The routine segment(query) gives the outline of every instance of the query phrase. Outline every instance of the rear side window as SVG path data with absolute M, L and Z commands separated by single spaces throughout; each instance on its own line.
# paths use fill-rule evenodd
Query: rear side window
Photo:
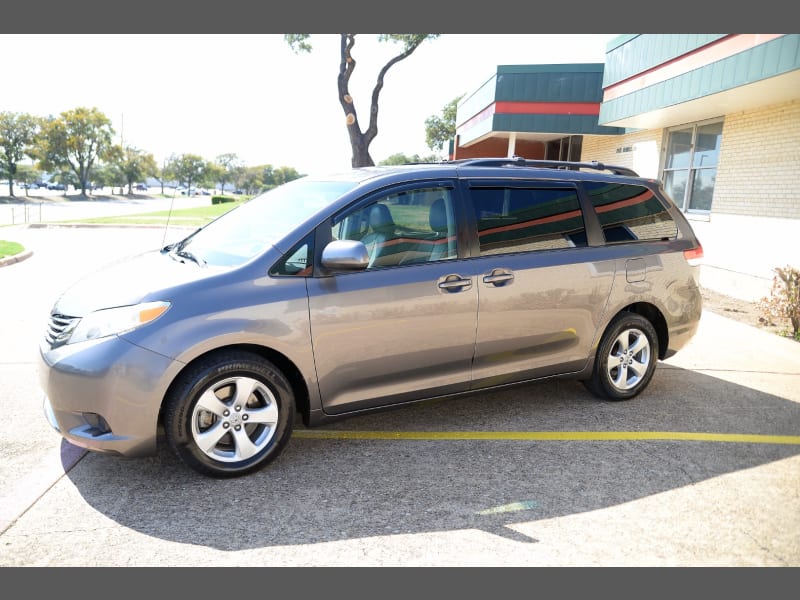
M 587 182 L 584 185 L 597 214 L 607 243 L 620 243 L 634 241 L 651 241 L 676 239 L 678 233 L 677 226 L 665 207 L 652 191 L 645 186 L 620 183 Z
M 587 241 L 583 218 L 576 190 L 567 188 L 532 188 L 496 186 L 472 187 L 470 192 L 477 225 L 481 255 L 490 255 L 529 251 L 553 250 L 587 245 Z

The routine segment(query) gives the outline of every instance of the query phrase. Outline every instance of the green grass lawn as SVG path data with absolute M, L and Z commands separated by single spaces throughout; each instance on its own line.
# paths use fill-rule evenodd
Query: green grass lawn
M 20 253 L 24 251 L 24 247 L 20 244 L 15 242 L 0 240 L 0 259 L 9 256 L 13 256 Z
M 215 204 L 207 206 L 169 211 L 160 211 L 130 215 L 126 215 L 80 219 L 65 221 L 60 222 L 69 223 L 115 224 L 126 225 L 134 224 L 143 225 L 159 225 L 166 224 L 169 219 L 170 225 L 202 226 L 219 216 L 240 205 L 243 201 Z

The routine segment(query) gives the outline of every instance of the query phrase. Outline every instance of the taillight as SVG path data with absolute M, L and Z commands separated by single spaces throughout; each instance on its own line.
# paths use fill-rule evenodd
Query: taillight
M 690 266 L 698 266 L 702 263 L 703 255 L 704 257 L 702 245 L 698 242 L 698 244 L 695 248 L 689 249 L 684 251 L 684 256 Z

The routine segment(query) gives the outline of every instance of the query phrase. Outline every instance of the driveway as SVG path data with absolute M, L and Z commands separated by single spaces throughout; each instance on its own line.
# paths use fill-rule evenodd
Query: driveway
M 130 460 L 85 453 L 62 441 L 44 419 L 35 365 L 36 348 L 54 299 L 71 281 L 105 263 L 177 239 L 178 230 L 110 228 L 16 228 L 2 233 L 34 251 L 29 259 L 0 269 L 0 308 L 4 317 L 0 338 L 0 397 L 6 418 L 0 424 L 0 566 L 184 566 L 204 564 L 239 566 L 800 566 L 800 345 L 706 311 L 697 336 L 681 354 L 661 363 L 649 388 L 635 400 L 617 403 L 597 401 L 576 381 L 547 381 L 503 390 L 432 401 L 308 430 L 299 425 L 285 452 L 270 467 L 249 477 L 225 481 L 201 478 L 164 450 L 152 458 Z

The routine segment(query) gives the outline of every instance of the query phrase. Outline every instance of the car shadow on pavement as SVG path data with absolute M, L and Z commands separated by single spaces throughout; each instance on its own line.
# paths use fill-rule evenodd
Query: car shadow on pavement
M 534 431 L 581 432 L 682 432 L 796 436 L 800 430 L 800 403 L 702 373 L 662 364 L 648 389 L 639 398 L 621 403 L 596 400 L 576 381 L 552 380 L 497 391 L 424 402 L 394 410 L 352 418 L 310 431 L 296 425 L 297 434 L 277 461 L 253 475 L 227 480 L 208 479 L 191 471 L 162 446 L 156 457 L 127 460 L 89 453 L 67 475 L 89 505 L 107 517 L 132 530 L 166 540 L 230 551 L 284 545 L 317 543 L 385 535 L 477 529 L 520 542 L 537 542 L 511 527 L 516 523 L 548 519 L 607 508 L 800 454 L 799 444 L 676 440 L 577 440 L 317 439 L 303 436 L 302 431 L 485 432 Z

